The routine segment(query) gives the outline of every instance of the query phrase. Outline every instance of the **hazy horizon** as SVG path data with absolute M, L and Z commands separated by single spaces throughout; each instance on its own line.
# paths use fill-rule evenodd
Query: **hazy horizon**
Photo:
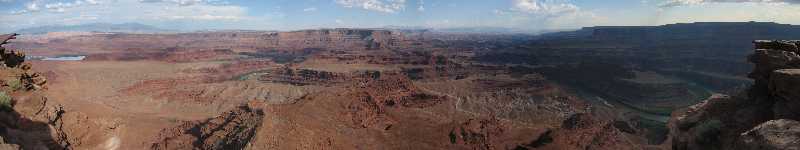
M 800 7 L 795 0 L 626 0 L 601 1 L 579 0 L 512 0 L 486 1 L 468 0 L 464 1 L 446 0 L 308 0 L 300 1 L 281 0 L 261 1 L 230 0 L 0 0 L 0 32 L 9 32 L 26 28 L 53 25 L 74 25 L 94 23 L 140 23 L 165 29 L 186 31 L 207 30 L 276 30 L 280 31 L 325 28 L 380 28 L 390 26 L 434 28 L 504 28 L 534 31 L 576 29 L 589 26 L 630 26 L 701 22 L 745 22 L 749 21 L 774 22 L 785 24 L 800 24 Z

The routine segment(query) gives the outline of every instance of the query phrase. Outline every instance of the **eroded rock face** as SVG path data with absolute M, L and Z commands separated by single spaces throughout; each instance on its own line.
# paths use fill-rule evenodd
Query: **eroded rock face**
M 348 74 L 329 72 L 325 71 L 321 71 L 306 69 L 294 69 L 286 67 L 278 69 L 273 70 L 268 74 L 266 74 L 259 76 L 258 80 L 263 81 L 277 83 L 282 83 L 300 86 L 311 85 L 317 84 L 320 85 L 326 85 L 343 82 L 349 78 Z
M 800 109 L 800 85 L 800 69 L 781 69 L 773 72 L 770 79 L 769 89 L 769 93 L 773 96 L 776 102 L 774 109 L 776 118 L 782 118 L 793 119 L 797 120 L 800 119 L 800 112 L 796 111 Z
M 17 145 L 22 149 L 91 149 L 101 144 L 96 141 L 102 141 L 112 136 L 119 125 L 117 121 L 98 118 L 90 118 L 86 114 L 75 111 L 67 111 L 64 106 L 46 97 L 43 93 L 45 89 L 46 79 L 38 73 L 31 72 L 31 65 L 24 62 L 24 54 L 12 51 L 8 53 L 3 50 L 2 55 L 3 64 L 0 68 L 1 84 L 0 91 L 10 98 L 12 105 L 10 110 L 0 110 L 0 136 L 5 137 L 5 142 Z M 13 38 L 15 34 L 0 36 L 3 44 Z
M 488 119 L 479 120 L 471 119 L 463 123 L 459 126 L 451 130 L 449 135 L 452 144 L 459 144 L 468 145 L 475 149 L 501 149 L 504 145 L 501 143 L 505 142 L 498 137 L 503 134 L 507 129 L 506 125 L 496 118 Z
M 255 108 L 255 106 L 242 106 L 234 110 L 224 113 L 217 117 L 201 121 L 187 121 L 176 127 L 162 130 L 158 137 L 152 145 L 152 149 L 166 150 L 177 149 L 244 149 L 248 144 L 255 134 L 262 121 L 264 114 L 261 109 Z
M 38 88 L 28 88 L 20 78 L 13 78 L 16 76 L 23 76 L 28 74 L 30 66 L 22 67 L 17 67 L 24 62 L 24 55 L 17 55 L 14 52 L 8 53 L 2 47 L 2 65 L 0 73 L 4 77 L 2 80 L 2 92 L 6 100 L 10 100 L 11 106 L 5 106 L 11 109 L 4 108 L 0 110 L 0 136 L 6 137 L 2 141 L 16 145 L 18 148 L 29 149 L 63 149 L 71 146 L 66 140 L 50 135 L 64 133 L 59 130 L 52 130 L 55 123 L 59 121 L 63 111 L 59 105 L 55 104 L 48 104 L 46 98 L 36 91 Z M 14 39 L 15 34 L 0 36 L 2 43 L 0 46 L 9 40 Z
M 588 114 L 574 114 L 567 118 L 563 123 L 560 129 L 555 130 L 548 136 L 552 136 L 552 143 L 542 146 L 542 149 L 582 149 L 605 150 L 624 150 L 643 149 L 624 136 L 622 132 L 615 128 L 612 122 L 600 120 Z
M 749 77 L 755 79 L 758 86 L 763 86 L 769 77 L 772 71 L 779 69 L 784 69 L 799 66 L 798 61 L 800 61 L 800 56 L 793 52 L 777 50 L 765 49 L 757 49 L 754 54 L 750 56 L 749 60 L 755 64 L 755 68 L 749 75 Z
M 417 88 L 405 75 L 394 72 L 368 72 L 360 76 L 360 81 L 355 84 L 354 90 L 347 94 L 358 99 L 353 100 L 347 107 L 348 111 L 346 114 L 351 118 L 354 125 L 362 128 L 377 127 L 387 129 L 391 127 L 394 122 L 392 119 L 384 116 L 388 108 L 395 107 L 400 107 L 423 108 L 432 106 L 440 103 L 446 100 L 446 97 L 432 94 L 424 92 Z
M 800 69 L 784 69 L 780 70 L 777 70 L 772 73 L 772 77 L 770 82 L 770 90 L 772 94 L 777 97 L 788 100 L 800 100 L 800 87 L 796 86 L 800 84 Z
M 786 137 L 790 139 L 797 134 L 797 130 L 792 127 L 800 117 L 796 110 L 800 109 L 800 87 L 800 64 L 800 55 L 798 55 L 797 41 L 755 41 L 755 53 L 751 55 L 749 60 L 756 65 L 749 77 L 755 80 L 755 84 L 742 94 L 731 96 L 715 96 L 686 110 L 673 112 L 673 116 L 668 125 L 670 129 L 670 138 L 672 142 L 672 148 L 677 150 L 696 149 L 796 149 L 800 144 L 796 142 L 786 142 Z
M 782 50 L 790 52 L 800 53 L 800 50 L 797 45 L 798 41 L 782 40 L 777 40 L 773 41 L 767 40 L 757 40 L 755 41 L 756 45 L 756 49 L 767 49 Z
M 759 150 L 796 150 L 800 149 L 800 122 L 792 120 L 782 119 L 777 120 L 772 120 L 764 123 L 740 135 L 742 148 L 740 149 Z

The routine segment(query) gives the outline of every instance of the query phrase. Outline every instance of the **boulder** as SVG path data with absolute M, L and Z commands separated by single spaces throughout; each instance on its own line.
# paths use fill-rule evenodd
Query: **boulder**
M 740 135 L 740 143 L 738 148 L 752 150 L 800 150 L 800 122 L 792 120 L 782 119 L 778 120 L 771 120 L 759 125 Z

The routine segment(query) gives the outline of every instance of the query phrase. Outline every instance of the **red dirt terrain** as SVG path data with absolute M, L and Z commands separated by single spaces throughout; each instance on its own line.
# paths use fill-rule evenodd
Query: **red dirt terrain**
M 3 125 L 11 130 L 0 133 L 6 142 L 24 147 L 35 146 L 56 149 L 641 149 L 647 146 L 640 134 L 625 132 L 608 117 L 593 114 L 604 110 L 598 110 L 569 91 L 526 66 L 505 66 L 476 63 L 469 52 L 432 46 L 416 38 L 387 30 L 345 29 L 324 29 L 289 32 L 226 32 L 159 34 L 98 33 L 36 38 L 15 41 L 14 47 L 25 49 L 36 56 L 73 55 L 86 55 L 87 59 L 79 61 L 54 61 L 32 60 L 33 70 L 44 73 L 24 77 L 26 85 L 34 83 L 31 90 L 9 91 L 15 103 L 12 112 L 18 112 L 17 118 L 25 118 L 41 125 L 35 129 L 26 129 L 25 120 Z M 40 77 L 48 78 L 46 88 L 38 85 Z M 19 136 L 24 133 L 38 133 L 31 137 Z M 23 67 L 5 67 L 18 71 Z

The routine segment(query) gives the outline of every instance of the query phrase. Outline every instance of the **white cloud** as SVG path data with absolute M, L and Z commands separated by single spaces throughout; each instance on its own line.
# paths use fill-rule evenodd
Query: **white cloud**
M 547 15 L 557 15 L 577 12 L 581 9 L 579 7 L 573 4 L 559 1 L 551 0 L 514 0 L 514 4 L 512 10 L 525 13 Z
M 590 11 L 583 10 L 578 6 L 567 0 L 513 0 L 511 4 L 511 8 L 505 9 L 497 9 L 490 11 L 498 17 L 509 19 L 505 22 L 500 21 L 494 24 L 510 27 L 533 29 L 575 28 L 578 28 L 584 26 L 591 26 L 608 20 Z
M 10 14 L 22 14 L 34 12 L 38 12 L 40 9 L 39 5 L 37 1 L 33 1 L 25 5 L 25 8 L 21 10 L 14 11 L 10 11 Z
M 40 8 L 38 2 L 39 1 L 34 1 L 26 5 L 26 10 L 32 11 L 36 11 L 40 10 Z
M 311 8 L 306 8 L 302 10 L 305 12 L 310 12 L 317 11 L 317 8 L 315 7 L 309 7 Z
M 779 3 L 796 4 L 800 4 L 800 0 L 666 0 L 666 1 L 658 6 L 663 7 L 671 7 L 689 5 L 700 5 L 710 3 Z
M 171 21 L 189 20 L 206 21 L 212 21 L 216 20 L 221 21 L 238 21 L 248 19 L 247 12 L 245 8 L 238 6 L 230 6 L 226 5 L 220 6 L 208 4 L 204 4 L 184 5 L 177 7 L 162 6 L 155 4 L 141 4 L 148 7 L 144 7 L 149 11 L 138 16 L 137 15 L 138 20 L 148 20 Z M 131 10 L 131 12 L 136 12 L 136 10 Z
M 76 0 L 72 2 L 58 2 L 42 4 L 43 1 L 35 0 L 28 3 L 24 9 L 17 11 L 11 15 L 27 15 L 24 13 L 40 13 L 34 15 L 41 16 L 51 16 L 55 13 L 64 13 L 71 9 L 76 9 L 70 13 L 84 16 L 88 13 L 103 14 L 110 16 L 117 16 L 113 14 L 131 13 L 136 14 L 126 17 L 135 17 L 141 19 L 188 19 L 211 20 L 235 20 L 244 18 L 246 14 L 245 8 L 237 6 L 218 5 L 210 4 L 208 0 L 106 0 L 104 3 L 97 0 Z M 174 3 L 180 5 L 180 7 L 174 7 L 166 6 L 157 3 Z M 108 9 L 114 6 L 114 12 Z M 50 12 L 38 12 L 43 9 Z
M 507 15 L 509 12 L 502 10 L 496 9 L 492 11 L 495 15 L 501 15 L 499 16 Z
M 73 2 L 62 3 L 64 2 L 58 2 L 54 3 L 44 4 L 44 8 L 54 12 L 64 12 L 65 10 L 66 9 L 76 7 L 83 5 L 95 5 L 100 3 L 95 0 L 77 0 Z
M 45 9 L 51 12 L 63 12 L 67 9 L 81 6 L 86 5 L 96 5 L 100 3 L 96 0 L 77 0 L 70 2 L 62 2 L 44 3 L 45 1 L 38 0 L 34 0 L 24 5 L 24 9 L 15 11 L 11 11 L 11 14 L 21 14 L 38 12 L 43 9 Z
M 177 4 L 181 6 L 188 6 L 198 4 L 202 4 L 208 2 L 205 0 L 139 0 L 140 2 L 147 3 L 170 3 Z
M 164 5 L 164 3 L 142 2 L 139 0 L 79 0 L 66 3 L 46 3 L 46 1 L 31 1 L 23 8 L 10 14 L 0 14 L 0 30 L 11 31 L 22 28 L 50 25 L 68 25 L 92 23 L 121 23 L 134 22 L 155 25 L 161 25 L 169 27 L 185 29 L 226 28 L 252 29 L 267 28 L 273 25 L 270 20 L 270 16 L 261 16 L 257 17 L 249 16 L 246 8 L 234 5 L 217 5 L 207 2 L 190 5 Z
M 359 8 L 367 10 L 376 11 L 386 13 L 395 13 L 404 9 L 406 4 L 406 0 L 336 0 L 336 3 L 344 7 L 349 8 Z
M 419 5 L 417 9 L 417 10 L 421 12 L 424 11 L 425 11 L 424 2 L 424 0 L 419 0 L 418 5 Z

